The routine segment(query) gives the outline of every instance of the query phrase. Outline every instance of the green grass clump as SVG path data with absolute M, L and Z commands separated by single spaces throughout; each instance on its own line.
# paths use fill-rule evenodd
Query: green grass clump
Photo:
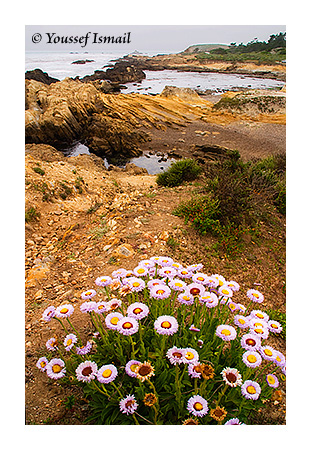
M 156 180 L 157 184 L 161 186 L 172 187 L 181 185 L 184 181 L 192 181 L 196 179 L 200 174 L 202 170 L 200 166 L 192 159 L 183 159 L 172 164 L 170 168 L 163 172 L 157 175 L 157 179 Z
M 29 222 L 34 221 L 39 217 L 40 217 L 40 213 L 36 211 L 37 210 L 33 207 L 29 207 L 25 213 L 25 222 Z

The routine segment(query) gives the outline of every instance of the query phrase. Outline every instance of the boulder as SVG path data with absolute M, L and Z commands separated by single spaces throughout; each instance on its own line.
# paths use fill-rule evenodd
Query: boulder
M 190 88 L 181 88 L 174 86 L 165 86 L 165 87 L 160 95 L 163 97 L 167 97 L 168 98 L 173 97 L 177 97 L 183 100 L 188 101 L 196 100 L 200 99 L 198 93 L 194 90 Z

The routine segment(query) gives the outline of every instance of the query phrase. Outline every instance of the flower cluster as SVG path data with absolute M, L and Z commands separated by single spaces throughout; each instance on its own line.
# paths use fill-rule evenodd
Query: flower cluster
M 248 304 L 241 303 L 243 296 L 238 283 L 232 279 L 228 281 L 220 274 L 205 274 L 202 263 L 184 266 L 169 257 L 157 256 L 142 261 L 132 270 L 120 268 L 107 275 L 98 276 L 95 280 L 96 289 L 86 289 L 81 294 L 81 303 L 78 307 L 83 316 L 89 318 L 94 333 L 92 339 L 77 330 L 71 321 L 75 310 L 70 302 L 46 308 L 42 316 L 43 321 L 49 322 L 53 319 L 60 323 L 66 335 L 61 338 L 55 335 L 49 338 L 45 344 L 48 354 L 52 353 L 53 357 L 43 356 L 37 362 L 37 368 L 53 380 L 60 380 L 67 376 L 82 383 L 87 389 L 88 395 L 93 392 L 91 404 L 98 413 L 98 423 L 112 423 L 197 424 L 210 424 L 243 425 L 248 419 L 250 409 L 259 408 L 262 399 L 268 398 L 281 382 L 278 377 L 286 374 L 286 357 L 268 343 L 269 333 L 278 334 L 283 330 L 281 324 L 269 318 L 264 310 L 257 309 L 264 301 L 263 293 L 250 288 L 244 297 Z M 239 295 L 239 302 L 233 299 Z M 239 404 L 238 409 L 231 406 Z

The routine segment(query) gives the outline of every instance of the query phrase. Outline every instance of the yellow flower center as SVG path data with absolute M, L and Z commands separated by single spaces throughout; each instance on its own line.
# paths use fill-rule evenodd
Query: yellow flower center
M 130 322 L 126 322 L 121 326 L 125 329 L 129 329 L 133 327 L 133 324 Z
M 256 356 L 254 355 L 248 355 L 247 360 L 251 363 L 255 363 L 257 360 Z
M 138 307 L 134 309 L 133 312 L 135 314 L 140 314 L 143 310 L 140 308 Z
M 62 367 L 60 365 L 56 364 L 54 364 L 52 368 L 53 372 L 55 373 L 59 373 L 62 369 Z
M 104 308 L 104 305 L 99 305 L 98 307 L 98 311 L 99 310 Z
M 264 352 L 267 356 L 272 356 L 273 354 L 271 350 L 269 349 L 265 349 Z
M 175 286 L 180 287 L 184 286 L 180 283 L 178 282 L 177 282 L 176 281 Z
M 204 278 L 202 277 L 198 277 L 197 280 L 200 281 L 204 281 Z
M 246 344 L 249 346 L 254 346 L 256 345 L 256 341 L 253 339 L 250 338 L 246 340 Z
M 224 329 L 221 331 L 221 335 L 222 334 L 226 336 L 230 336 L 231 334 L 230 330 L 226 329 Z
M 256 317 L 261 318 L 259 319 L 263 319 L 264 318 L 263 314 L 259 313 L 256 313 Z
M 72 339 L 68 339 L 67 342 L 67 346 L 71 345 L 72 343 Z
M 187 352 L 186 355 L 186 359 L 188 360 L 192 360 L 194 358 L 194 354 L 191 352 Z
M 143 268 L 141 268 L 137 270 L 137 273 L 141 273 L 140 274 L 145 272 L 145 269 Z
M 111 324 L 113 325 L 117 325 L 117 324 L 119 320 L 119 318 L 117 317 L 112 317 L 110 321 Z
M 111 376 L 112 372 L 110 369 L 106 369 L 102 374 L 102 377 L 105 378 L 109 378 Z
M 257 327 L 263 328 L 263 324 L 259 322 L 257 322 L 253 324 Z
M 247 387 L 246 390 L 249 394 L 255 394 L 256 392 L 256 388 L 255 390 L 254 386 L 251 385 Z
M 230 292 L 226 289 L 223 289 L 222 292 L 224 295 L 228 295 L 229 293 Z
M 260 328 L 256 328 L 255 327 L 254 332 L 258 334 L 263 334 L 264 333 L 262 329 Z
M 193 406 L 196 411 L 199 411 L 203 409 L 203 405 L 201 403 L 197 402 L 193 404 Z
M 160 290 L 157 290 L 157 294 L 160 295 L 164 294 L 166 292 L 162 289 L 158 289 Z
M 46 366 L 46 362 L 45 361 L 41 361 L 40 364 L 40 365 L 42 368 Z
M 139 287 L 140 285 L 140 283 L 136 281 L 134 282 L 133 283 L 133 287 Z
M 259 297 L 260 296 L 256 293 L 254 293 L 253 296 L 258 299 Z
M 271 327 L 276 329 L 279 327 L 275 324 L 271 324 Z
M 270 384 L 274 384 L 275 382 L 275 380 L 273 376 L 269 375 L 268 374 L 267 379 Z
M 171 328 L 172 325 L 171 324 L 169 321 L 165 321 L 163 322 L 162 322 L 161 326 L 163 327 L 161 328 L 165 328 L 167 329 Z
M 62 314 L 66 314 L 69 310 L 69 309 L 65 307 L 66 308 L 62 308 L 60 311 Z
M 241 318 L 237 320 L 239 321 L 238 322 L 241 324 L 245 324 L 245 320 Z
M 135 372 L 135 369 L 139 366 L 137 364 L 133 364 L 130 366 L 130 370 L 133 372 Z

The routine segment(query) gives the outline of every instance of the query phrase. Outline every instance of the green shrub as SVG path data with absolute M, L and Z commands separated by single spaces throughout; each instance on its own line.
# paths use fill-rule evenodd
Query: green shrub
M 45 171 L 39 167 L 37 166 L 32 168 L 34 169 L 33 170 L 37 173 L 43 176 L 45 173 Z
M 170 168 L 163 172 L 157 175 L 157 179 L 156 180 L 157 184 L 161 186 L 172 187 L 180 185 L 185 181 L 192 181 L 196 179 L 200 174 L 202 170 L 200 166 L 192 159 L 183 159 L 172 164 Z
M 220 226 L 220 220 L 219 201 L 216 200 L 207 195 L 202 196 L 198 196 L 194 197 L 190 200 L 182 203 L 173 211 L 173 214 L 180 217 L 184 217 L 186 225 L 189 222 L 197 229 L 199 233 L 203 234 L 210 233 L 216 236 L 219 232 Z

